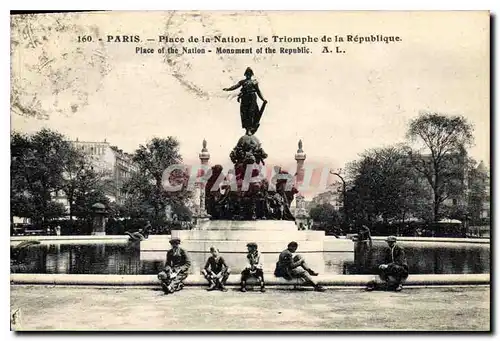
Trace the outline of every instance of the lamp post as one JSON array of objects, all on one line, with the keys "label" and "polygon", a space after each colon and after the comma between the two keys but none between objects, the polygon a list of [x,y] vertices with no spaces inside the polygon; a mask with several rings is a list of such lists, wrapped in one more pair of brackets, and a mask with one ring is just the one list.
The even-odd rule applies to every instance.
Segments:
[{"label": "lamp post", "polygon": [[341,168],[336,171],[330,170],[330,174],[337,176],[341,181],[342,183],[343,206],[344,210],[344,223],[346,229],[348,225],[348,220],[347,207],[346,202],[347,204],[346,186],[346,183],[344,177],[340,174],[342,173],[342,169]]}]

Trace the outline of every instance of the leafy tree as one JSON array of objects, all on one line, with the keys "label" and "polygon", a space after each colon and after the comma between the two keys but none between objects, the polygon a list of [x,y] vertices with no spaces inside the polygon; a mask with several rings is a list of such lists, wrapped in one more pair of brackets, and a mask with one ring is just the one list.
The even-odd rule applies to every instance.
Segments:
[{"label": "leafy tree", "polygon": [[323,203],[325,204],[318,205],[311,208],[309,214],[313,221],[319,224],[320,229],[331,229],[340,224],[341,222],[341,217],[339,213],[334,206],[328,203]]},{"label": "leafy tree", "polygon": [[442,215],[442,203],[451,196],[461,194],[464,189],[464,171],[467,160],[465,148],[473,143],[473,128],[463,116],[446,116],[438,113],[424,112],[417,118],[411,121],[407,134],[408,138],[423,145],[422,149],[426,151],[427,155],[422,155],[419,151],[411,154],[414,167],[424,176],[432,191],[432,202],[433,206],[432,217],[434,221],[438,221]]},{"label": "leafy tree", "polygon": [[48,220],[58,217],[64,214],[63,204],[53,202],[52,197],[54,193],[62,188],[63,183],[62,172],[63,174],[65,156],[71,151],[71,145],[58,133],[47,129],[43,129],[36,134],[30,135],[13,132],[11,136],[11,201],[12,207],[11,216],[16,215],[31,218],[35,224],[42,225]]},{"label": "leafy tree", "polygon": [[120,216],[127,218],[142,218],[146,217],[150,219],[152,218],[152,207],[148,200],[149,197],[153,189],[153,185],[145,177],[141,177],[139,173],[133,173],[131,177],[125,183],[122,189],[122,192],[126,193],[125,199],[119,207]]},{"label": "leafy tree", "polygon": [[[187,191],[185,185],[181,191],[170,192],[165,190],[163,186],[163,173],[169,166],[182,163],[182,158],[179,152],[179,142],[173,137],[167,137],[166,139],[154,138],[145,145],[141,145],[135,152],[133,156],[133,160],[139,168],[138,172],[132,175],[130,179],[124,184],[123,191],[127,193],[127,198],[124,207],[128,209],[127,215],[132,216],[136,216],[149,217],[153,224],[157,224],[163,221],[165,217],[165,210],[168,205],[176,206],[181,205],[192,195]],[[173,172],[170,179],[171,183],[187,184],[188,176],[184,171]]]},{"label": "leafy tree", "polygon": [[10,176],[11,216],[11,224],[14,216],[25,217],[29,217],[33,211],[33,207],[30,193],[28,180],[24,172],[27,170],[26,165],[30,143],[27,136],[16,132],[11,134],[11,172]]},{"label": "leafy tree", "polygon": [[106,204],[108,200],[104,194],[104,187],[106,183],[106,172],[96,172],[92,165],[92,160],[82,152],[78,150],[59,133],[47,129],[43,129],[37,133],[30,135],[13,132],[11,136],[11,219],[15,216],[30,218],[37,225],[44,225],[46,221],[66,215],[64,204],[54,201],[55,194],[61,191],[65,193],[69,204],[70,221],[75,216],[86,218],[90,217],[90,208],[97,200]]},{"label": "leafy tree", "polygon": [[89,219],[92,217],[92,205],[98,202],[103,204],[108,208],[110,204],[110,201],[103,188],[103,183],[101,183],[102,179],[93,170],[89,170],[88,172],[81,176],[81,182],[79,182],[75,188],[73,211],[75,215],[80,218]]},{"label": "leafy tree", "polygon": [[425,197],[418,180],[418,175],[415,171],[408,156],[408,149],[404,146],[394,146],[370,150],[361,155],[360,159],[348,164],[348,171],[350,182],[350,188],[347,192],[348,209],[353,212],[352,217],[355,221],[372,222],[381,219],[386,223],[393,219],[404,220],[418,214],[419,203],[425,202]]},{"label": "leafy tree", "polygon": [[63,184],[62,189],[65,193],[69,204],[69,216],[71,221],[76,214],[78,217],[88,216],[90,207],[98,201],[103,202],[109,201],[105,195],[106,189],[110,182],[110,172],[103,170],[96,170],[90,157],[76,148],[71,148],[67,154],[64,161],[63,178]]}]

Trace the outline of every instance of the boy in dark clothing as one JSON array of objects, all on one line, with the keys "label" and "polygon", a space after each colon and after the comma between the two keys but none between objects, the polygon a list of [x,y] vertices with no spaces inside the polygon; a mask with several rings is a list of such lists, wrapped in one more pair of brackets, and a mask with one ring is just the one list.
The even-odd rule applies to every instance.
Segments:
[{"label": "boy in dark clothing", "polygon": [[280,253],[278,262],[276,264],[276,268],[274,273],[276,277],[282,277],[288,280],[291,280],[295,278],[301,278],[307,283],[313,286],[315,291],[325,291],[325,289],[314,281],[311,277],[319,275],[309,267],[303,258],[299,255],[294,255],[298,247],[298,243],[293,241],[288,244],[287,249]]},{"label": "boy in dark clothing", "polygon": [[[385,251],[384,259],[384,263],[378,266],[380,272],[379,275],[382,280],[387,283],[388,289],[392,289],[396,291],[402,291],[402,284],[407,278],[409,274],[407,261],[404,250],[403,248],[396,244],[397,240],[395,236],[389,236],[386,240],[388,247]],[[367,290],[371,291],[371,290],[375,289],[375,281],[373,280],[368,285]]]},{"label": "boy in dark clothing", "polygon": [[189,269],[191,265],[191,262],[187,253],[185,250],[179,247],[180,239],[176,238],[169,241],[172,247],[167,253],[165,268],[158,274],[158,278],[160,279],[162,287],[166,294],[181,290],[184,286],[183,281],[187,278]]},{"label": "boy in dark clothing", "polygon": [[261,255],[258,251],[258,247],[256,243],[247,243],[248,252],[247,256],[248,264],[242,272],[241,275],[241,291],[246,293],[246,282],[250,277],[254,277],[258,279],[260,284],[260,291],[265,293],[265,287],[263,269]]},{"label": "boy in dark clothing", "polygon": [[202,272],[205,278],[209,283],[209,288],[206,290],[210,291],[214,290],[218,288],[222,291],[226,292],[227,290],[225,284],[230,274],[230,269],[227,265],[223,257],[219,256],[219,250],[214,247],[210,248],[211,255],[208,259]]}]

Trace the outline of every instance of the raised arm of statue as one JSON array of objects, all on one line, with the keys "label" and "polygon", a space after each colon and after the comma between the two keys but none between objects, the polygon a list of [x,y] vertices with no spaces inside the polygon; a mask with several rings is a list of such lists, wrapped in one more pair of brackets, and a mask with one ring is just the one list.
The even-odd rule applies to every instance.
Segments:
[{"label": "raised arm of statue", "polygon": [[232,91],[238,89],[241,85],[242,82],[240,80],[238,83],[228,88],[223,88],[223,91]]}]

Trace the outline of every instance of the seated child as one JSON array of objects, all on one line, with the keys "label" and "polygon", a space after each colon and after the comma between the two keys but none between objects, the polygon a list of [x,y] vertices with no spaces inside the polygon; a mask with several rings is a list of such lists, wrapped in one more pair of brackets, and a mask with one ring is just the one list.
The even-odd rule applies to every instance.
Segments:
[{"label": "seated child", "polygon": [[188,276],[188,272],[191,265],[191,262],[187,252],[183,249],[179,247],[181,241],[176,237],[169,241],[172,247],[167,253],[166,263],[164,269],[158,274],[158,278],[165,293],[168,294],[181,290],[184,286],[183,282]]},{"label": "seated child", "polygon": [[247,244],[248,252],[247,256],[248,264],[242,272],[241,275],[241,291],[246,293],[246,284],[247,280],[251,277],[258,278],[260,285],[260,291],[265,293],[265,287],[263,269],[260,252],[259,254],[258,249],[258,245],[252,242]]},{"label": "seated child", "polygon": [[227,291],[225,285],[228,278],[230,274],[230,269],[227,265],[223,257],[220,256],[218,249],[212,246],[210,249],[211,256],[208,258],[204,268],[202,272],[205,278],[209,283],[209,288],[206,290],[211,291],[217,289],[217,288],[224,292]]}]

